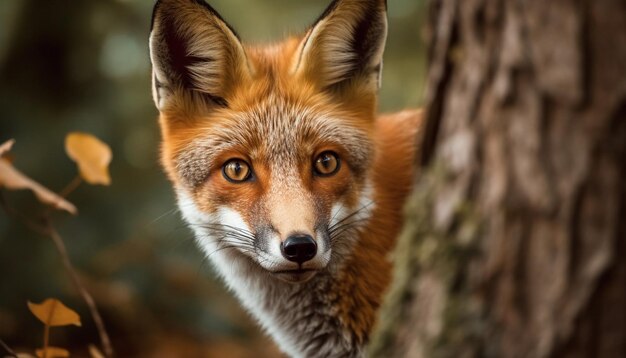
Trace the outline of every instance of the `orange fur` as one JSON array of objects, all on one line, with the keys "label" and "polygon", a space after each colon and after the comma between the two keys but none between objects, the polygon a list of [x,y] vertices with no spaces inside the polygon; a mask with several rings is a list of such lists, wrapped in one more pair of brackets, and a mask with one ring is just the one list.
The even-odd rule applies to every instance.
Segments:
[{"label": "orange fur", "polygon": [[[366,89],[355,86],[346,90],[338,98],[330,98],[319,91],[315,84],[292,77],[289,72],[290,59],[294,54],[298,41],[291,39],[284,43],[265,48],[249,48],[247,53],[257,73],[249,84],[236,89],[230,103],[230,111],[246,111],[271,92],[276,92],[292,101],[315,107],[327,107],[350,115],[345,117],[350,125],[370,133],[374,139],[376,155],[371,175],[374,181],[374,200],[378,204],[372,215],[372,219],[363,232],[342,280],[336,288],[342,320],[348,329],[355,331],[361,337],[365,338],[375,322],[376,312],[390,279],[391,263],[388,256],[395,243],[395,239],[402,224],[402,206],[413,182],[417,144],[417,132],[421,125],[421,111],[409,111],[373,118],[374,109],[376,105],[375,96]],[[203,120],[181,118],[178,113],[163,113],[160,120],[163,137],[163,165],[176,185],[183,185],[173,166],[173,157],[186,146],[192,138],[203,136],[217,127],[230,125],[223,111],[219,109],[199,115]],[[265,191],[261,188],[253,190],[225,182],[215,170],[211,175],[218,178],[219,184],[209,188],[203,187],[195,191],[195,200],[204,211],[211,212],[213,206],[226,201],[232,204],[240,211],[246,213],[254,200],[245,198],[260,198]],[[321,198],[326,208],[337,198],[332,192],[341,188],[341,179],[335,178],[311,188],[315,195]],[[254,163],[255,170],[264,180],[266,171],[264,163]],[[368,281],[361,280],[363,276],[368,276]],[[226,154],[225,160],[233,156]],[[197,123],[210,123],[205,126]]]},{"label": "orange fur", "polygon": [[[155,63],[153,94],[160,111],[160,125],[163,139],[161,161],[183,204],[194,208],[182,207],[188,221],[200,227],[213,225],[220,220],[229,222],[219,230],[239,225],[237,233],[247,232],[245,239],[254,240],[240,252],[226,253],[218,260],[224,275],[237,275],[232,284],[240,298],[288,353],[301,356],[321,353],[316,350],[319,343],[297,324],[299,319],[312,320],[345,339],[330,348],[352,355],[360,353],[376,320],[376,314],[391,277],[390,253],[403,222],[402,208],[414,181],[422,111],[412,110],[376,117],[378,81],[386,32],[385,0],[339,0],[333,3],[323,18],[302,36],[267,46],[245,47],[214,11],[193,0],[159,0],[157,7],[165,8],[163,18],[156,16],[154,35],[151,39],[152,58]],[[191,65],[178,58],[190,72],[216,76],[201,84],[201,78],[172,75],[172,61],[159,51],[186,18],[168,22],[167,16],[175,16],[181,8],[193,23],[181,33],[194,35],[187,43],[207,32],[213,42],[188,45],[198,54]],[[318,250],[313,257],[297,264],[282,251],[284,242],[296,235],[307,235],[326,251]],[[234,159],[247,162],[255,177],[244,182],[232,183],[222,173],[223,165]],[[335,153],[341,162],[337,171],[329,176],[317,176],[312,168],[317,156],[327,151]],[[307,301],[313,311],[289,315],[292,302],[275,309],[276,293],[288,290],[296,302]],[[335,215],[348,219],[357,213],[348,236],[332,235]],[[344,40],[352,35],[369,42],[370,50],[359,48],[361,58],[348,50],[354,42]],[[209,249],[219,249],[219,245],[211,243],[211,232],[195,231]],[[245,297],[262,293],[261,305]],[[158,31],[175,31],[168,38]],[[284,271],[296,278],[284,278]],[[293,335],[282,341],[282,335]]]},{"label": "orange fur", "polygon": [[[363,232],[348,266],[350,268],[343,277],[338,295],[343,298],[341,304],[341,315],[351,330],[358,332],[362,337],[366,337],[375,323],[377,309],[380,305],[385,291],[390,282],[392,265],[390,254],[403,223],[402,209],[415,178],[415,164],[418,147],[418,134],[422,125],[422,111],[413,110],[381,116],[376,120],[376,157],[373,168],[375,199],[377,205],[372,214],[372,218]],[[366,282],[362,277],[369,277]]]}]

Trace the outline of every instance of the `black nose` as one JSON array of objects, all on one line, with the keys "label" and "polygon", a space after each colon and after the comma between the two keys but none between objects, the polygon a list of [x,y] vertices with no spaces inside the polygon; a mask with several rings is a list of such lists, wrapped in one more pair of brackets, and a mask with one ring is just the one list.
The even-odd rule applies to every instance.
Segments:
[{"label": "black nose", "polygon": [[302,234],[295,234],[288,237],[281,245],[281,251],[284,257],[290,261],[300,264],[312,259],[315,256],[317,249],[316,243],[310,235]]}]

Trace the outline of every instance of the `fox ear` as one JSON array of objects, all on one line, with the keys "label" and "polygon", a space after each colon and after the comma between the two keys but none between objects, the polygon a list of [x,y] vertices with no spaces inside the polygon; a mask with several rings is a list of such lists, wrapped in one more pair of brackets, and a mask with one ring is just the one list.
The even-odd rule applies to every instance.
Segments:
[{"label": "fox ear", "polygon": [[294,61],[293,70],[296,74],[305,76],[323,88],[329,88],[352,80],[363,81],[375,91],[380,86],[380,73],[382,69],[382,59],[387,33],[386,0],[334,0],[315,24],[306,34],[300,45],[300,50]]},{"label": "fox ear", "polygon": [[170,105],[176,97],[191,93],[190,98],[202,98],[215,105],[226,106],[228,96],[232,89],[249,75],[250,71],[245,51],[237,35],[213,8],[202,0],[158,0],[154,8],[150,38],[150,55],[153,68],[153,98],[158,109],[162,111]]}]

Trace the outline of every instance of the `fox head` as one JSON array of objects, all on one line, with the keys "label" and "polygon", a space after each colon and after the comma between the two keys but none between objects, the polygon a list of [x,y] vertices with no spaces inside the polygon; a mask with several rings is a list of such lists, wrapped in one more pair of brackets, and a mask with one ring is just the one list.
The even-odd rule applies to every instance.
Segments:
[{"label": "fox head", "polygon": [[247,47],[216,11],[202,0],[158,0],[154,10],[150,40],[150,55],[153,67],[153,97],[160,114],[162,137],[162,163],[175,189],[183,216],[193,229],[200,245],[217,264],[233,270],[260,270],[287,282],[304,282],[321,270],[330,269],[349,254],[357,232],[367,220],[372,202],[370,169],[374,154],[372,134],[387,26],[385,0],[335,0],[315,23],[301,36],[263,47]]}]

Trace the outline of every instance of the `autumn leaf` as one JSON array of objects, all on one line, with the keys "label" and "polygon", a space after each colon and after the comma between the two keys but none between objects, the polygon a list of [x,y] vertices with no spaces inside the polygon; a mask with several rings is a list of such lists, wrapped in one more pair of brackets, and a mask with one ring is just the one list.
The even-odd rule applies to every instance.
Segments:
[{"label": "autumn leaf", "polygon": [[10,190],[20,190],[27,189],[32,191],[38,199],[40,201],[57,209],[64,210],[75,215],[77,211],[76,207],[65,199],[26,176],[18,170],[8,161],[6,159],[0,158],[0,187],[4,187]]},{"label": "autumn leaf", "polygon": [[10,151],[12,147],[15,142],[16,141],[12,139],[10,140],[9,140],[0,145],[0,157],[4,155],[5,153]]},{"label": "autumn leaf", "polygon": [[91,134],[77,132],[73,132],[66,135],[65,145],[66,153],[71,159],[77,163],[81,177],[90,184],[110,185],[111,181],[108,168],[112,158],[112,153],[109,146]]},{"label": "autumn leaf", "polygon": [[68,357],[70,356],[69,351],[66,350],[62,348],[56,347],[48,347],[45,349],[37,349],[36,352],[36,356],[40,358],[63,358]]},{"label": "autumn leaf", "polygon": [[28,353],[16,353],[17,358],[36,358],[36,357]]},{"label": "autumn leaf", "polygon": [[74,311],[63,304],[63,303],[56,299],[51,298],[46,300],[40,304],[35,304],[28,301],[28,306],[31,312],[41,321],[45,324],[51,326],[61,326],[72,325],[81,326],[80,316]]}]

